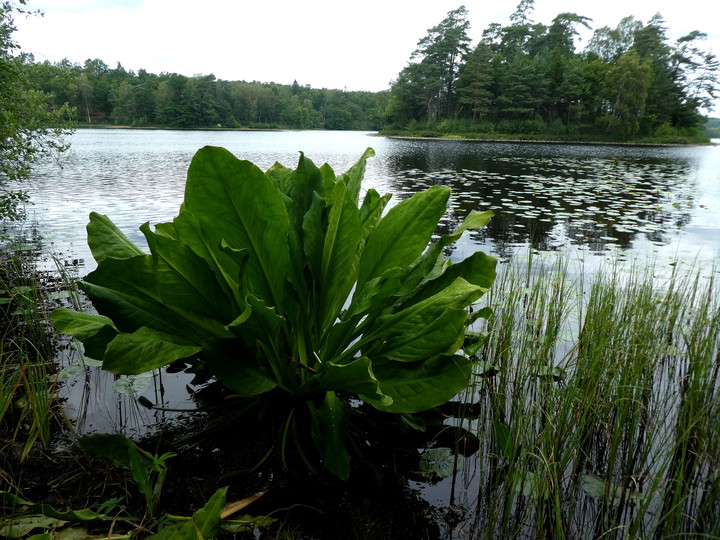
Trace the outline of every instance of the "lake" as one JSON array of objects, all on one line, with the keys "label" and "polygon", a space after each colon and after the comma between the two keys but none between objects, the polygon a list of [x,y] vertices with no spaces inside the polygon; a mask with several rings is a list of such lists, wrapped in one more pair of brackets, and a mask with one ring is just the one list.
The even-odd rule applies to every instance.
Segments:
[{"label": "lake", "polygon": [[[71,136],[72,149],[59,162],[43,162],[26,186],[35,204],[27,209],[47,244],[66,261],[76,261],[80,277],[96,266],[86,245],[85,227],[90,211],[106,214],[134,241],[143,247],[146,241],[137,228],[148,220],[151,224],[169,221],[176,215],[183,196],[186,172],[195,151],[206,145],[222,146],[266,170],[276,162],[295,167],[301,150],[319,166],[327,161],[338,174],[352,166],[367,147],[373,147],[377,155],[369,160],[364,187],[392,193],[395,202],[435,183],[452,187],[452,195],[439,232],[449,232],[473,209],[492,209],[496,214],[487,228],[465,233],[450,256],[457,261],[480,248],[506,262],[514,255],[524,256],[532,246],[534,253],[548,257],[567,252],[587,270],[607,260],[651,260],[668,270],[672,264],[711,265],[720,250],[720,146],[664,147],[392,139],[361,132],[283,131],[212,131],[81,129]],[[81,431],[122,429],[147,423],[165,413],[138,409],[134,400],[115,400],[113,388],[130,394],[146,392],[151,401],[173,407],[191,406],[181,376],[165,374],[162,385],[151,378],[116,381],[99,375],[91,386],[78,381],[69,383],[68,409],[73,411]]]},{"label": "lake", "polygon": [[442,232],[452,229],[473,209],[491,209],[497,214],[486,229],[467,233],[458,244],[452,258],[461,258],[480,248],[504,260],[529,246],[543,253],[570,249],[585,261],[596,261],[611,257],[650,256],[659,260],[712,261],[720,249],[720,146],[666,147],[389,139],[362,132],[284,131],[194,131],[102,129],[80,129],[71,138],[72,150],[58,162],[42,163],[27,188],[35,205],[28,208],[44,237],[66,258],[84,260],[86,272],[95,267],[85,243],[85,226],[91,210],[107,215],[133,240],[144,246],[139,224],[169,221],[176,215],[182,198],[187,168],[195,151],[206,145],[224,146],[240,158],[249,160],[266,170],[276,162],[294,168],[301,151],[318,165],[328,162],[337,173],[346,171],[368,146],[375,149],[377,156],[369,160],[364,187],[392,193],[395,202],[435,183],[450,186],[453,190]]},{"label": "lake", "polygon": [[[440,233],[452,231],[472,209],[492,209],[496,215],[486,229],[465,233],[450,256],[458,260],[479,249],[491,253],[504,262],[525,257],[528,252],[550,261],[560,253],[592,269],[604,261],[653,262],[660,269],[704,266],[717,273],[715,261],[720,249],[720,146],[652,147],[388,139],[355,132],[263,132],[84,129],[73,135],[71,152],[58,163],[43,163],[27,186],[35,205],[28,209],[43,238],[66,260],[77,260],[80,276],[95,267],[85,243],[85,226],[90,210],[106,214],[133,240],[144,246],[138,227],[142,222],[159,223],[174,218],[183,196],[185,174],[195,151],[205,145],[220,145],[266,169],[277,161],[293,167],[301,150],[318,165],[328,162],[338,174],[349,168],[369,145],[378,155],[369,161],[364,188],[393,193],[395,202],[433,184],[449,185],[453,191]],[[188,375],[163,371],[134,377],[111,377],[77,351],[61,372],[66,410],[79,432],[120,431],[132,434],[175,418],[178,409],[195,407],[186,390]],[[497,453],[478,451],[467,459],[468,467],[438,482],[414,481],[410,484],[436,509],[449,508],[445,521],[447,538],[466,537],[485,518],[480,509],[486,486],[497,483],[490,476]],[[579,532],[594,522],[592,490],[585,486],[585,495],[575,486],[579,509],[576,526]],[[148,410],[138,405],[138,395],[165,409]],[[661,407],[648,414],[663,423],[668,409]],[[671,400],[661,393],[657,403],[672,405],[677,397],[670,392]],[[602,441],[612,440],[602,417]],[[488,406],[480,425],[492,425]],[[519,393],[515,403],[536,399]],[[683,364],[668,351],[669,364]],[[546,379],[537,384],[543,388],[555,383]],[[539,376],[533,372],[528,380],[534,385]],[[486,520],[488,531],[493,534],[494,522]],[[586,484],[597,477],[585,474]],[[600,444],[598,456],[607,450]],[[566,385],[558,376],[558,387]]]}]

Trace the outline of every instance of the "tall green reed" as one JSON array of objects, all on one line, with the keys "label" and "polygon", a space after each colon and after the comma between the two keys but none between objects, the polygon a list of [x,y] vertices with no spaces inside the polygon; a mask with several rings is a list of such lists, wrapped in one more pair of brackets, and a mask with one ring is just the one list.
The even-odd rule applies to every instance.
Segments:
[{"label": "tall green reed", "polygon": [[720,398],[718,394],[718,341],[720,334],[720,297],[716,281],[697,268],[682,272],[677,265],[668,277],[659,275],[655,266],[609,264],[590,278],[560,255],[548,262],[530,257],[525,263],[512,262],[499,276],[487,301],[494,313],[480,330],[488,337],[478,353],[478,376],[468,397],[481,414],[475,424],[482,443],[475,472],[477,503],[474,523],[468,525],[475,538],[669,537],[675,535],[716,535],[720,533],[718,456],[720,452]]},{"label": "tall green reed", "polygon": [[20,445],[22,459],[26,458],[34,444],[38,442],[45,446],[49,446],[53,422],[66,421],[57,400],[57,385],[54,375],[56,368],[53,333],[48,310],[48,287],[58,288],[58,283],[68,283],[61,278],[53,277],[49,282],[48,273],[39,271],[35,254],[23,243],[4,248],[0,262],[0,424],[4,433],[3,442]]}]

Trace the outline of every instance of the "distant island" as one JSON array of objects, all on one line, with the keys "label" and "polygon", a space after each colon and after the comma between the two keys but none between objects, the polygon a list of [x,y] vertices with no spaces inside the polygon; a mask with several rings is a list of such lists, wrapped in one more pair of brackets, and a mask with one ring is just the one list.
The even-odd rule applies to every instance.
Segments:
[{"label": "distant island", "polygon": [[468,138],[514,138],[548,140],[653,142],[658,143],[693,143],[706,141],[711,132],[703,135],[702,129],[706,120],[700,111],[709,109],[720,90],[718,79],[719,62],[713,54],[703,50],[701,41],[707,36],[696,29],[671,44],[665,33],[665,22],[659,13],[644,23],[630,16],[623,18],[615,28],[603,27],[596,30],[583,51],[575,51],[575,41],[579,28],[590,28],[591,19],[576,13],[560,13],[548,26],[533,20],[534,0],[521,0],[506,26],[496,23],[488,25],[476,47],[470,47],[468,12],[463,6],[453,11],[418,42],[417,48],[391,88],[383,133],[425,136],[462,136]]}]

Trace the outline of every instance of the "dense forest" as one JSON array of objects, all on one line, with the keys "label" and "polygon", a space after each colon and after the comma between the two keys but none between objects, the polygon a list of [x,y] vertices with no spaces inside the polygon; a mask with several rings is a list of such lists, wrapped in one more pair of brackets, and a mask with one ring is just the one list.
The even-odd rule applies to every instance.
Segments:
[{"label": "dense forest", "polygon": [[662,16],[658,14],[645,24],[631,16],[622,19],[615,28],[603,27],[596,30],[583,51],[576,51],[575,42],[581,27],[591,29],[589,18],[575,13],[561,13],[547,26],[533,20],[534,0],[521,0],[506,27],[494,22],[486,28],[479,43],[472,48],[467,32],[469,28],[468,12],[463,6],[451,12],[420,41],[408,64],[400,73],[392,88],[386,115],[389,129],[420,131],[497,133],[530,135],[543,134],[562,137],[623,140],[647,138],[699,137],[704,118],[699,111],[709,107],[718,93],[718,60],[713,54],[703,50],[700,43],[707,35],[695,30],[670,44]]},{"label": "dense forest", "polygon": [[720,138],[720,118],[709,118],[706,123],[703,130],[704,135],[709,138]]},{"label": "dense forest", "polygon": [[24,57],[29,78],[37,88],[51,95],[55,104],[68,103],[76,109],[78,122],[92,124],[108,123],[133,126],[208,127],[235,127],[352,130],[376,130],[382,127],[388,92],[357,92],[311,88],[295,82],[291,85],[268,83],[217,80],[214,75],[198,75],[190,77],[174,73],[151,74],[141,69],[137,73],[118,65],[113,69],[100,59],[86,60],[82,65],[65,60],[52,64],[48,62],[36,63],[31,54]]},{"label": "dense forest", "polygon": [[494,22],[485,29],[477,46],[470,46],[468,11],[461,5],[418,41],[417,48],[390,88],[383,92],[360,92],[271,83],[219,80],[213,75],[156,74],[126,70],[118,63],[114,69],[98,58],[79,64],[68,61],[36,63],[31,54],[22,57],[29,79],[36,88],[52,96],[54,106],[67,103],[75,109],[80,123],[140,126],[383,130],[387,133],[426,135],[454,134],[563,139],[685,141],[700,140],[705,119],[700,111],[708,109],[720,90],[718,58],[701,47],[705,34],[696,30],[670,44],[661,14],[644,23],[629,15],[614,28],[597,28],[582,52],[575,49],[580,28],[591,29],[591,19],[575,13],[560,13],[547,25],[533,21],[534,0],[521,0],[506,26]]}]

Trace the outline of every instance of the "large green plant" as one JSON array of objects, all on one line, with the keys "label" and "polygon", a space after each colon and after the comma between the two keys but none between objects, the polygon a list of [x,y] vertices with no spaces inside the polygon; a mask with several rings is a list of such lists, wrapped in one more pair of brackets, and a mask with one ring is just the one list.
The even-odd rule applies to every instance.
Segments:
[{"label": "large green plant", "polygon": [[469,320],[467,308],[487,291],[495,277],[495,259],[479,252],[454,265],[442,253],[468,229],[485,225],[493,213],[472,212],[457,230],[428,245],[450,197],[450,188],[435,186],[399,203],[383,215],[389,195],[381,196],[371,188],[358,204],[366,160],[375,153],[369,148],[354,167],[337,177],[328,165],[318,168],[302,154],[295,171],[277,164],[266,172],[220,148],[206,147],[197,152],[189,168],[183,206],[173,222],[141,227],[151,254],[145,254],[104,216],[91,213],[87,240],[98,266],[81,284],[100,316],[59,309],[53,313],[54,326],[83,342],[87,355],[102,360],[104,369],[117,374],[139,374],[186,358],[198,369],[206,369],[233,392],[255,396],[278,388],[307,403],[312,417],[312,434],[327,469],[343,479],[349,475],[349,455],[346,449],[347,404],[337,394],[356,396],[383,411],[412,414],[445,403],[468,384],[472,362],[459,352]]}]

